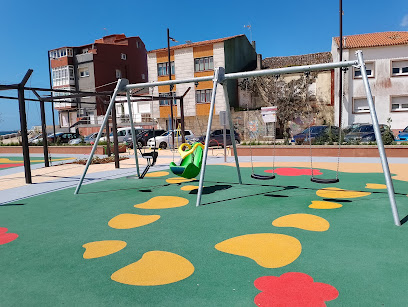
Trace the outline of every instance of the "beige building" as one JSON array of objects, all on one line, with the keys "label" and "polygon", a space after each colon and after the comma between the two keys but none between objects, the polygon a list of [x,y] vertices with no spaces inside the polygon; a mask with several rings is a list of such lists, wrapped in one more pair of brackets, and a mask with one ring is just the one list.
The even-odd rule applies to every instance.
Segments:
[{"label": "beige building", "polygon": [[[226,73],[236,72],[255,69],[256,63],[256,52],[244,34],[230,37],[174,46],[170,48],[171,60],[171,79],[184,79],[196,77],[213,76],[215,67],[224,67]],[[207,126],[213,85],[213,81],[204,81],[197,84],[192,83],[175,85],[172,92],[169,86],[161,86],[153,88],[153,96],[182,96],[190,88],[184,99],[185,129],[190,129],[196,134],[204,134]],[[148,51],[148,82],[153,82],[169,80],[168,55],[168,48]],[[170,103],[168,99],[153,103],[152,116],[157,122],[159,129],[170,129]],[[215,109],[213,128],[219,127],[219,111],[225,111],[225,98],[222,88],[218,87],[216,94]],[[236,79],[227,82],[230,105],[238,106],[238,87]],[[173,108],[173,112],[177,117],[177,126],[180,122],[180,107],[178,103]]]}]

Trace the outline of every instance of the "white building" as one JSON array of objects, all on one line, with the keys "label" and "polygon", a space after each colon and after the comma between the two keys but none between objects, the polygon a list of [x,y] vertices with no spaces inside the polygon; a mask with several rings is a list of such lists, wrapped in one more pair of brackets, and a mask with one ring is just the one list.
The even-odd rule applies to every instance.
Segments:
[{"label": "white building", "polygon": [[[343,61],[357,60],[355,52],[362,49],[364,59],[366,63],[367,72],[375,106],[378,118],[380,124],[386,124],[389,118],[392,120],[391,127],[394,133],[408,126],[408,32],[386,32],[365,34],[346,36],[343,39]],[[359,69],[355,68],[351,68],[343,75],[343,94],[342,117],[342,126],[344,127],[353,123],[372,123],[369,112],[364,85]],[[339,116],[339,99],[338,95],[339,89],[339,75],[336,70],[335,77],[335,122],[338,126]],[[334,62],[339,62],[339,37],[332,39],[332,53]]]}]

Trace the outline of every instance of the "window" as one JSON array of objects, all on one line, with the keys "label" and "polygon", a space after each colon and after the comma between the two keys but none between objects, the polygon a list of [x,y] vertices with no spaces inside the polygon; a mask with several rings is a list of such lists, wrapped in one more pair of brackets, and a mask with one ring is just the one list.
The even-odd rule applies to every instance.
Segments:
[{"label": "window", "polygon": [[139,48],[140,48],[140,42],[138,40],[136,43],[136,47]]},{"label": "window", "polygon": [[354,98],[353,103],[353,113],[369,113],[369,108],[367,98]]},{"label": "window", "polygon": [[89,68],[87,67],[83,67],[78,69],[79,73],[79,75],[81,78],[84,77],[89,77]]},{"label": "window", "polygon": [[142,81],[143,80],[145,80],[145,74],[141,74]]},{"label": "window", "polygon": [[391,111],[408,111],[408,96],[398,96],[396,97],[391,97]]},{"label": "window", "polygon": [[392,76],[407,75],[408,75],[408,60],[403,60],[405,61],[392,61]]},{"label": "window", "polygon": [[212,89],[207,89],[205,90],[196,90],[196,103],[206,103],[211,101],[212,91]]},{"label": "window", "polygon": [[55,68],[52,69],[52,74],[53,86],[57,86],[68,85],[70,84],[70,81],[74,81],[74,70],[73,66],[69,65],[68,66],[64,66]]},{"label": "window", "polygon": [[[159,100],[159,105],[161,106],[165,106],[170,105],[170,100]],[[170,92],[168,93],[159,93],[159,97],[172,97],[174,92]]]},{"label": "window", "polygon": [[[374,64],[376,64],[372,62],[370,63],[366,63],[366,69],[367,77],[374,77]],[[354,73],[353,75],[355,79],[358,78],[362,78],[361,74],[361,70],[358,68],[353,68]]]},{"label": "window", "polygon": [[88,48],[83,48],[82,51],[83,54],[88,53]]},{"label": "window", "polygon": [[67,56],[72,57],[73,55],[73,49],[71,48],[64,48],[60,49],[52,51],[49,52],[49,57],[52,59],[56,59],[61,57],[65,57]]},{"label": "window", "polygon": [[[164,76],[168,75],[168,62],[164,62],[166,63],[159,63],[158,66],[158,76]],[[171,63],[171,74],[174,75],[175,75],[175,71],[174,62],[173,60]]]},{"label": "window", "polygon": [[118,79],[122,78],[121,70],[117,69],[116,70],[115,75],[116,73],[116,78]]},{"label": "window", "polygon": [[211,56],[212,57],[208,57],[198,58],[194,59],[194,62],[195,72],[202,71],[206,71],[215,69],[214,68],[213,61],[213,57]]},{"label": "window", "polygon": [[121,53],[121,58],[122,60],[126,60],[127,59],[127,55],[123,53]]}]

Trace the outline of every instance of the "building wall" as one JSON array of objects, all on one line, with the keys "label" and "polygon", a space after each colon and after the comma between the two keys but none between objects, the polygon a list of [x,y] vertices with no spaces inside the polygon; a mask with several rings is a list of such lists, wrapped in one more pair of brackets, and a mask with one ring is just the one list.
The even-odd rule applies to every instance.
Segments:
[{"label": "building wall", "polygon": [[[374,100],[377,116],[380,124],[387,124],[388,117],[392,119],[391,127],[395,131],[401,130],[407,126],[408,112],[391,112],[391,96],[402,95],[408,95],[408,76],[391,76],[392,60],[396,60],[403,59],[408,60],[408,45],[376,47],[362,49],[365,62],[375,62],[374,77],[369,78],[369,82]],[[366,98],[363,80],[353,78],[353,69],[351,68],[346,73],[344,77],[343,88],[342,125],[345,126],[355,123],[372,123],[370,113],[353,113],[353,98]],[[343,60],[357,60],[355,53],[358,49],[345,49],[343,55]],[[339,61],[339,55],[337,45],[332,41],[332,47],[333,61]],[[336,111],[335,118],[338,123],[338,94],[335,94],[335,109]],[[335,93],[338,93],[339,84],[339,77],[337,71],[335,77]]]},{"label": "building wall", "polygon": [[[257,55],[255,50],[246,37],[247,36],[241,36],[225,41],[224,44],[225,72],[228,73],[253,70],[256,68]],[[227,83],[228,93],[230,105],[237,107],[238,105],[238,80],[228,80]]]}]

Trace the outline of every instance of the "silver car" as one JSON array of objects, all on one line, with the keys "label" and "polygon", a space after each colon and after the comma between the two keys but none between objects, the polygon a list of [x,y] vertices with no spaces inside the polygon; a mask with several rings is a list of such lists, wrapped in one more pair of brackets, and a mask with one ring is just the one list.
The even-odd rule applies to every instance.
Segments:
[{"label": "silver car", "polygon": [[[164,149],[168,148],[169,146],[174,147],[172,143],[173,138],[172,137],[173,131],[168,131],[166,132],[160,136],[156,136],[155,138],[150,138],[147,142],[147,146],[150,148],[155,148],[153,147]],[[175,137],[174,138],[175,146],[177,147],[182,144],[182,139],[181,135],[179,131],[176,131]],[[191,130],[185,130],[185,134],[186,142],[190,141],[191,139],[195,137],[195,136]]]}]

